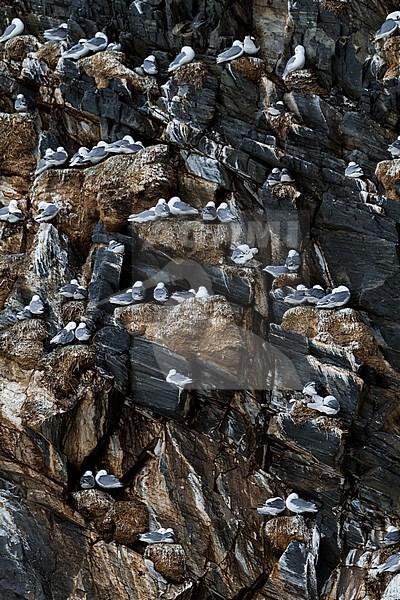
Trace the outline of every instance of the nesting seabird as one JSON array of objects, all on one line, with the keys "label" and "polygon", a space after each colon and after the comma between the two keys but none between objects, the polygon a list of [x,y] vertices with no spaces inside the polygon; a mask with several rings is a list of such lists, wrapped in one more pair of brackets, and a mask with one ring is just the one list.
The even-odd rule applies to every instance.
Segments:
[{"label": "nesting seabird", "polygon": [[218,55],[216,59],[216,63],[219,64],[226,62],[230,62],[230,61],[238,58],[243,55],[244,51],[243,44],[240,40],[235,40],[230,48],[224,51]]},{"label": "nesting seabird", "polygon": [[59,294],[64,297],[70,299],[79,300],[83,300],[87,298],[87,291],[84,287],[79,284],[78,280],[72,279],[69,283],[61,287],[59,291]]},{"label": "nesting seabird", "polygon": [[160,543],[175,543],[175,534],[171,528],[163,529],[165,528],[161,528],[154,532],[149,532],[139,535],[139,541],[147,544]]},{"label": "nesting seabird", "polygon": [[142,211],[139,213],[132,214],[128,217],[128,221],[130,222],[139,223],[145,223],[154,221],[158,219],[159,218],[155,210],[155,207],[152,207],[152,208]]},{"label": "nesting seabird", "polygon": [[80,487],[83,489],[91,489],[95,487],[95,479],[93,475],[92,471],[88,470],[84,474],[80,479]]},{"label": "nesting seabird", "polygon": [[307,407],[309,408],[328,415],[336,415],[340,410],[340,404],[338,400],[333,396],[329,395],[324,398],[318,395],[312,397],[314,402],[307,403]]},{"label": "nesting seabird", "polygon": [[278,168],[273,168],[271,172],[268,176],[266,181],[269,188],[273,188],[273,187],[281,182],[281,177],[282,171]]},{"label": "nesting seabird", "polygon": [[301,45],[296,45],[294,56],[291,57],[287,63],[284,71],[282,77],[283,80],[285,80],[289,74],[297,70],[303,69],[305,65],[305,48]]},{"label": "nesting seabird", "polygon": [[294,178],[288,170],[289,169],[283,168],[281,172],[280,182],[283,183],[292,183],[296,180]]},{"label": "nesting seabird", "polygon": [[258,248],[251,248],[246,244],[242,244],[234,248],[231,256],[231,260],[237,264],[241,266],[253,259],[258,252]]},{"label": "nesting seabird", "polygon": [[39,162],[39,163],[35,171],[35,176],[39,175],[39,174],[53,166],[51,162],[50,163],[50,159],[54,153],[54,151],[50,148],[46,149],[46,150],[44,155]]},{"label": "nesting seabird", "polygon": [[75,331],[75,337],[78,341],[83,342],[85,342],[89,340],[92,334],[92,332],[85,322],[82,321],[78,326]]},{"label": "nesting seabird", "polygon": [[124,244],[115,240],[110,240],[108,246],[107,250],[112,252],[115,254],[124,254],[125,250],[125,248]]},{"label": "nesting seabird", "polygon": [[146,296],[146,289],[142,281],[137,281],[133,284],[132,289],[132,299],[136,302],[141,302],[145,300]]},{"label": "nesting seabird", "polygon": [[191,289],[187,291],[181,291],[175,292],[171,295],[171,299],[172,299],[179,303],[179,304],[187,300],[194,298],[197,292],[193,289]]},{"label": "nesting seabird", "polygon": [[45,306],[39,295],[35,294],[32,298],[29,304],[29,310],[32,314],[33,315],[41,315],[43,314],[45,310]]},{"label": "nesting seabird", "polygon": [[109,303],[112,304],[120,306],[124,306],[132,304],[134,301],[132,297],[132,288],[128,288],[126,291],[120,294],[117,294],[109,298]]},{"label": "nesting seabird", "polygon": [[363,170],[360,166],[360,165],[352,161],[350,162],[349,162],[347,167],[345,170],[345,176],[351,178],[359,178],[364,176],[364,174]]},{"label": "nesting seabird", "polygon": [[253,55],[257,53],[260,49],[260,48],[261,47],[257,46],[255,38],[252,36],[248,35],[246,36],[245,36],[243,44],[244,52],[249,55]]},{"label": "nesting seabird", "polygon": [[161,218],[166,218],[170,216],[171,214],[170,209],[167,202],[164,198],[160,198],[157,203],[157,204],[154,208],[156,215]]},{"label": "nesting seabird", "polygon": [[341,307],[348,303],[350,299],[350,290],[345,286],[339,286],[338,288],[334,288],[331,293],[325,296],[319,300],[316,304],[317,308],[334,308]]},{"label": "nesting seabird", "polygon": [[87,46],[83,45],[87,40],[83,37],[79,42],[61,54],[61,58],[63,59],[78,60],[83,57],[89,54],[90,50]]},{"label": "nesting seabird", "polygon": [[141,66],[141,69],[148,75],[156,75],[158,72],[158,67],[157,62],[155,56],[152,54],[147,57],[146,57]]},{"label": "nesting seabird", "polygon": [[24,30],[24,24],[21,19],[17,18],[13,18],[9,26],[7,26],[0,38],[0,42],[5,42],[19,35],[21,35]]},{"label": "nesting seabird", "polygon": [[398,136],[398,137],[393,143],[388,146],[388,150],[391,154],[393,159],[394,158],[400,157],[400,136]]},{"label": "nesting seabird", "polygon": [[121,51],[122,47],[120,43],[114,42],[112,42],[108,44],[106,50],[109,51],[114,51],[118,52]]},{"label": "nesting seabird", "polygon": [[16,200],[11,200],[8,205],[0,209],[0,220],[12,224],[22,222],[25,218],[23,213],[18,207]]},{"label": "nesting seabird", "polygon": [[299,268],[301,265],[301,259],[299,253],[295,250],[291,249],[293,250],[289,250],[289,252],[285,262],[285,265],[289,272],[296,272]]},{"label": "nesting seabird", "polygon": [[163,303],[167,301],[169,297],[168,291],[164,283],[160,282],[159,282],[153,292],[153,298],[158,302]]},{"label": "nesting seabird", "polygon": [[311,288],[307,288],[306,286],[302,285],[298,285],[295,291],[284,298],[284,302],[294,306],[298,306],[302,304],[316,304],[319,300],[325,296],[325,292],[321,286],[317,285]]},{"label": "nesting seabird", "polygon": [[286,502],[286,506],[290,511],[294,513],[299,514],[310,512],[314,513],[318,511],[318,509],[314,503],[303,500],[294,492],[287,497]]},{"label": "nesting seabird", "polygon": [[207,222],[212,222],[216,220],[217,218],[217,212],[214,201],[209,201],[206,205],[206,206],[202,208],[201,215],[203,220]]},{"label": "nesting seabird", "polygon": [[374,40],[375,41],[382,39],[391,37],[397,30],[399,26],[400,22],[400,11],[394,11],[387,16],[385,21],[375,35]]},{"label": "nesting seabird", "polygon": [[59,208],[55,204],[46,202],[45,201],[41,201],[38,206],[39,211],[42,211],[34,217],[34,220],[39,223],[51,221],[59,212]]},{"label": "nesting seabird", "polygon": [[60,146],[55,152],[49,148],[46,151],[44,156],[39,163],[38,167],[35,171],[35,176],[39,175],[39,174],[48,169],[59,166],[63,165],[68,159],[68,155],[64,148]]},{"label": "nesting seabird", "polygon": [[69,164],[70,167],[79,167],[84,166],[90,164],[90,160],[86,157],[89,153],[89,149],[86,147],[80,147],[78,151],[71,158]]},{"label": "nesting seabird", "polygon": [[400,553],[391,556],[383,563],[377,567],[377,571],[380,573],[385,572],[389,572],[393,573],[396,572],[400,570]]},{"label": "nesting seabird", "polygon": [[50,344],[55,345],[65,345],[70,343],[74,341],[75,337],[74,331],[76,327],[76,322],[71,321],[55,336],[50,340]]},{"label": "nesting seabird", "polygon": [[223,223],[228,223],[233,221],[237,219],[237,218],[231,210],[226,202],[222,202],[217,209],[217,216],[220,222]]},{"label": "nesting seabird", "polygon": [[83,44],[88,50],[95,53],[106,49],[108,44],[108,38],[106,34],[102,32],[97,32],[93,38],[85,40]]},{"label": "nesting seabird", "polygon": [[65,41],[68,36],[68,23],[61,23],[60,25],[53,28],[48,29],[43,32],[43,37],[47,40],[51,42],[58,42]]},{"label": "nesting seabird", "polygon": [[391,526],[389,526],[383,540],[383,543],[387,546],[396,544],[400,542],[400,531],[397,527]]},{"label": "nesting seabird", "polygon": [[206,299],[210,297],[210,295],[206,287],[204,286],[200,286],[198,289],[198,290],[195,295],[195,298],[200,299]]},{"label": "nesting seabird", "polygon": [[184,387],[193,383],[193,379],[190,378],[178,372],[174,369],[171,369],[167,375],[166,377],[166,381],[176,386],[181,389],[185,388]]},{"label": "nesting seabird", "polygon": [[109,153],[107,149],[107,143],[103,141],[99,141],[96,146],[93,147],[86,156],[85,158],[93,165],[97,164],[103,160],[108,157]]},{"label": "nesting seabird", "polygon": [[[123,139],[119,141],[119,153],[124,154],[134,154],[144,149],[144,144],[140,141],[135,141],[130,135],[126,135]],[[108,145],[107,148],[108,150]]]},{"label": "nesting seabird", "polygon": [[123,484],[112,474],[108,474],[105,469],[98,471],[95,477],[96,482],[99,487],[105,490],[122,488]]},{"label": "nesting seabird", "polygon": [[308,382],[307,382],[303,388],[302,393],[309,396],[313,397],[318,395],[318,392],[316,386],[317,386],[316,382],[312,381]]},{"label": "nesting seabird", "polygon": [[23,94],[18,94],[14,103],[14,108],[17,113],[24,113],[28,112],[29,109],[27,100]]},{"label": "nesting seabird", "polygon": [[285,105],[284,104],[281,100],[269,106],[267,110],[269,115],[272,117],[280,116],[280,115],[285,113],[286,111]]},{"label": "nesting seabird", "polygon": [[185,215],[197,215],[199,211],[197,209],[182,201],[179,197],[175,196],[170,199],[168,203],[169,208],[172,215],[176,216]]},{"label": "nesting seabird", "polygon": [[275,516],[281,513],[285,510],[286,506],[285,500],[280,497],[275,497],[267,500],[266,501],[263,506],[257,507],[257,511],[260,515],[264,515]]},{"label": "nesting seabird", "polygon": [[194,59],[195,55],[194,50],[189,46],[183,46],[180,53],[178,55],[170,64],[168,68],[168,73],[173,72],[182,66],[189,63]]}]

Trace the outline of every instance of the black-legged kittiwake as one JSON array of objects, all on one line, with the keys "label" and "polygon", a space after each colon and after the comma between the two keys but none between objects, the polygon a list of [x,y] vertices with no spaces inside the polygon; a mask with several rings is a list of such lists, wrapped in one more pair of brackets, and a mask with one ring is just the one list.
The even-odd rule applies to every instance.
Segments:
[{"label": "black-legged kittiwake", "polygon": [[206,287],[204,286],[200,286],[198,289],[198,290],[195,295],[195,298],[200,299],[206,299],[210,297],[211,296]]},{"label": "black-legged kittiwake", "polygon": [[89,50],[95,53],[106,49],[108,44],[108,38],[106,34],[102,32],[97,32],[93,38],[88,39],[83,42],[83,45]]},{"label": "black-legged kittiwake", "polygon": [[17,18],[13,18],[11,22],[6,28],[0,37],[0,42],[5,42],[19,35],[21,35],[24,30],[24,24],[21,19]]},{"label": "black-legged kittiwake", "polygon": [[298,306],[302,304],[316,304],[319,300],[325,296],[325,292],[321,286],[317,285],[311,288],[307,288],[306,286],[302,285],[298,285],[295,291],[284,298],[284,302],[289,304],[293,306]]},{"label": "black-legged kittiwake", "polygon": [[169,208],[172,215],[176,216],[187,215],[197,215],[199,211],[195,208],[184,202],[177,196],[170,198],[168,204]]},{"label": "black-legged kittiwake", "polygon": [[55,204],[46,202],[45,201],[41,201],[38,206],[39,211],[42,211],[34,217],[35,221],[40,223],[44,222],[48,222],[52,220],[59,212],[59,208]]},{"label": "black-legged kittiwake", "polygon": [[387,530],[384,537],[383,542],[384,545],[388,546],[396,544],[400,542],[400,531],[397,527],[390,525],[387,529]]},{"label": "black-legged kittiwake", "polygon": [[50,340],[50,344],[55,345],[65,345],[70,343],[74,341],[75,337],[74,331],[76,328],[76,322],[71,321],[55,336]]},{"label": "black-legged kittiwake", "polygon": [[44,313],[45,309],[45,305],[44,303],[38,294],[34,294],[36,295],[33,295],[31,300],[29,304],[29,308],[30,312],[34,315],[41,315]]},{"label": "black-legged kittiwake", "polygon": [[400,157],[400,136],[398,136],[398,137],[393,143],[388,146],[388,151],[391,153],[392,157],[392,158],[396,158]]},{"label": "black-legged kittiwake", "polygon": [[164,283],[163,282],[159,282],[156,286],[153,292],[153,298],[158,302],[163,303],[167,301],[169,297],[169,294],[167,289]]},{"label": "black-legged kittiwake", "polygon": [[317,390],[317,383],[314,381],[310,381],[305,384],[303,388],[302,393],[306,395],[311,397],[316,396],[319,394],[319,390]]},{"label": "black-legged kittiwake", "polygon": [[91,149],[85,158],[93,165],[97,164],[108,157],[109,153],[107,149],[107,143],[103,141],[99,141],[96,146]]},{"label": "black-legged kittiwake", "polygon": [[282,171],[278,168],[273,168],[271,172],[268,176],[266,181],[268,186],[268,187],[273,188],[273,187],[281,182],[281,177]]},{"label": "black-legged kittiwake", "polygon": [[237,246],[237,247],[233,249],[231,257],[232,261],[241,266],[245,264],[249,261],[253,259],[258,252],[258,248],[251,248],[246,244],[242,244]]},{"label": "black-legged kittiwake", "polygon": [[69,162],[69,166],[72,167],[79,167],[86,166],[90,164],[90,160],[86,157],[89,153],[89,149],[86,147],[80,147],[78,151],[72,156]]},{"label": "black-legged kittiwake", "polygon": [[387,16],[385,21],[375,35],[374,40],[375,41],[386,38],[390,37],[396,32],[399,27],[400,21],[400,11],[394,11]]},{"label": "black-legged kittiwake", "polygon": [[119,306],[125,306],[134,303],[134,301],[132,297],[132,288],[128,288],[125,292],[111,296],[109,299],[109,303],[112,304]]},{"label": "black-legged kittiwake", "polygon": [[295,48],[295,53],[288,61],[282,76],[282,79],[285,80],[289,74],[297,70],[303,69],[305,65],[305,48],[301,45],[297,45]]},{"label": "black-legged kittiwake", "polygon": [[87,41],[85,38],[81,38],[78,43],[73,46],[69,49],[61,53],[61,58],[63,59],[78,60],[83,57],[87,56],[90,52],[90,49],[83,44]]},{"label": "black-legged kittiwake", "polygon": [[220,222],[223,223],[228,223],[233,221],[237,219],[237,218],[229,207],[227,203],[223,202],[218,206],[217,211],[217,216]]},{"label": "black-legged kittiwake", "polygon": [[151,208],[140,212],[141,213],[136,213],[132,214],[128,217],[128,221],[141,224],[141,223],[145,223],[154,221],[158,219],[158,216],[155,210],[155,206]]},{"label": "black-legged kittiwake", "polygon": [[272,117],[280,116],[280,115],[285,113],[286,111],[285,105],[284,104],[281,100],[269,106],[267,110],[268,114]]},{"label": "black-legged kittiwake", "polygon": [[123,485],[118,478],[111,474],[108,474],[106,470],[102,469],[103,470],[99,470],[95,477],[96,482],[99,487],[106,490],[113,489],[118,489],[123,487]]},{"label": "black-legged kittiwake", "polygon": [[92,472],[93,471],[87,470],[80,479],[80,487],[83,489],[91,489],[95,487],[95,479]]},{"label": "black-legged kittiwake", "polygon": [[108,246],[107,250],[112,252],[115,254],[124,254],[125,250],[125,245],[122,243],[115,240],[110,240]]},{"label": "black-legged kittiwake", "polygon": [[92,335],[92,331],[91,330],[88,326],[86,322],[82,321],[81,321],[77,328],[75,330],[75,337],[78,341],[83,342],[85,342],[89,340]]},{"label": "black-legged kittiwake", "polygon": [[154,208],[156,215],[161,218],[166,218],[170,216],[171,216],[170,208],[169,207],[167,202],[165,198],[160,198]]},{"label": "black-legged kittiwake", "polygon": [[207,222],[212,222],[216,220],[217,218],[217,212],[214,201],[209,201],[206,205],[206,206],[202,208],[201,215],[203,220]]},{"label": "black-legged kittiwake", "polygon": [[318,511],[318,509],[314,503],[303,500],[299,497],[297,493],[291,493],[286,499],[286,506],[290,511],[294,513],[299,514],[310,512],[314,513]]},{"label": "black-legged kittiwake", "polygon": [[255,38],[252,36],[248,35],[246,36],[245,36],[243,44],[244,52],[249,55],[253,55],[257,53],[260,49],[260,48],[261,47],[257,46]]},{"label": "black-legged kittiwake", "polygon": [[229,62],[242,56],[244,52],[243,43],[239,40],[235,40],[230,48],[227,49],[218,55],[216,59],[216,63],[219,64],[226,62]]},{"label": "black-legged kittiwake", "polygon": [[156,75],[158,72],[158,67],[157,62],[155,56],[152,54],[147,57],[146,57],[141,66],[141,67],[145,74],[150,75]]},{"label": "black-legged kittiwake", "polygon": [[142,281],[137,281],[133,284],[132,289],[132,297],[135,302],[141,302],[145,300],[146,296],[146,289]]},{"label": "black-legged kittiwake", "polygon": [[79,300],[83,300],[87,298],[87,291],[84,287],[79,284],[78,280],[73,279],[68,283],[61,287],[59,291],[60,295],[66,298],[70,299]]},{"label": "black-legged kittiwake", "polygon": [[175,543],[175,534],[171,528],[164,529],[163,527],[158,530],[153,532],[148,532],[139,535],[139,541],[147,544],[160,543]]},{"label": "black-legged kittiwake", "polygon": [[121,44],[117,42],[110,42],[107,46],[106,50],[109,51],[111,51],[120,52],[122,48]]},{"label": "black-legged kittiwake", "polygon": [[350,162],[349,162],[347,167],[345,170],[345,176],[351,178],[359,178],[364,176],[364,172],[360,165],[352,161]]},{"label": "black-legged kittiwake", "polygon": [[196,292],[193,288],[189,290],[179,291],[175,292],[171,295],[171,299],[172,299],[179,303],[179,304],[187,300],[191,299],[195,297]]},{"label": "black-legged kittiwake", "polygon": [[14,103],[14,107],[15,111],[22,114],[28,112],[29,108],[28,103],[24,95],[22,94],[18,94]]},{"label": "black-legged kittiwake", "polygon": [[345,286],[339,286],[338,288],[334,288],[331,293],[325,296],[319,300],[316,304],[317,308],[334,308],[341,307],[348,303],[350,299],[350,290]]},{"label": "black-legged kittiwake", "polygon": [[47,40],[53,42],[58,42],[65,41],[68,36],[68,23],[62,23],[55,27],[48,29],[43,32],[43,37]]},{"label": "black-legged kittiwake", "polygon": [[173,72],[183,65],[190,63],[194,59],[195,55],[194,50],[189,46],[183,46],[180,53],[177,56],[170,64],[168,68],[168,73]]},{"label": "black-legged kittiwake", "polygon": [[257,507],[257,511],[260,515],[264,515],[275,516],[281,513],[286,509],[286,505],[285,500],[280,497],[274,497],[266,500],[263,506]]},{"label": "black-legged kittiwake", "polygon": [[280,182],[283,183],[293,183],[295,180],[293,176],[291,174],[288,169],[284,168],[283,168],[281,172]]},{"label": "black-legged kittiwake", "polygon": [[385,572],[389,572],[394,573],[400,570],[400,552],[389,557],[385,562],[381,564],[377,567],[377,571],[380,573]]},{"label": "black-legged kittiwake", "polygon": [[185,388],[184,387],[193,383],[193,379],[182,374],[178,372],[174,369],[171,369],[167,375],[166,377],[166,381],[176,386],[181,389]]},{"label": "black-legged kittiwake", "polygon": [[0,220],[12,224],[22,222],[25,218],[23,213],[18,207],[17,200],[11,200],[8,205],[0,209]]},{"label": "black-legged kittiwake", "polygon": [[289,250],[287,258],[286,257],[285,265],[290,272],[296,272],[299,268],[301,265],[301,258],[299,254],[296,250],[292,249],[290,250]]},{"label": "black-legged kittiwake", "polygon": [[309,408],[328,415],[336,415],[340,410],[340,404],[338,400],[333,396],[329,395],[323,398],[320,395],[312,396],[313,401],[306,404],[308,408]]}]

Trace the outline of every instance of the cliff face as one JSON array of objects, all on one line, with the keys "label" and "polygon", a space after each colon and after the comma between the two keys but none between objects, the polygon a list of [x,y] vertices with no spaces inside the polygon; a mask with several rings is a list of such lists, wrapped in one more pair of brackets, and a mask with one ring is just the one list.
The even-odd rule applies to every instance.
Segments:
[{"label": "cliff face", "polygon": [[[25,22],[25,34],[0,46],[0,201],[17,200],[27,219],[21,224],[0,224],[0,381],[0,597],[4,600],[148,600],[154,598],[190,600],[399,599],[400,575],[377,574],[375,567],[396,551],[380,545],[385,527],[400,524],[399,299],[400,160],[391,160],[386,148],[398,135],[400,95],[398,72],[400,36],[371,43],[375,32],[398,3],[379,0],[322,0],[274,1],[87,0],[5,0],[0,7],[0,26],[19,16]],[[47,149],[63,145],[71,156],[81,146],[116,140],[129,133],[147,147],[134,156],[116,156],[81,170],[62,167],[32,176],[37,162]],[[231,224],[207,224],[194,217],[127,226],[127,216],[176,195],[200,209],[210,200],[233,202],[239,219]],[[151,289],[160,281],[178,289],[204,286],[216,296],[168,307],[149,302],[115,310],[108,297],[138,280]],[[41,46],[43,30],[66,20],[74,42],[102,30],[123,46],[121,52],[104,52],[58,66],[60,46]],[[289,308],[275,290],[300,283],[350,287],[351,299],[347,308],[328,311],[310,307]],[[285,407],[311,379],[319,382],[341,402],[339,417],[321,415],[299,403],[291,413]],[[261,517],[255,508],[273,495],[285,497],[293,490],[319,506],[317,515]],[[55,347],[48,342],[67,322],[88,318],[96,331],[90,343]],[[229,67],[214,64],[218,52],[251,32],[262,48],[256,57],[243,56]],[[119,491],[78,490],[82,472],[102,467],[122,478],[125,487]],[[282,265],[291,247],[302,254],[302,273],[272,280],[260,265]],[[137,535],[161,527],[173,527],[178,543],[144,548]],[[89,289],[88,301],[61,302],[58,289],[76,275]],[[283,67],[297,43],[306,46],[306,68],[281,81]],[[243,242],[260,249],[252,263],[240,268],[229,259],[232,247]],[[166,67],[184,44],[196,49],[195,61],[167,77]],[[45,316],[22,321],[15,316],[37,292],[46,303]],[[170,367],[195,378],[194,389],[181,392],[164,381]],[[53,222],[38,224],[32,219],[41,201],[53,202],[61,209]],[[274,167],[289,168],[296,182],[270,188],[265,180]],[[140,76],[133,71],[152,52],[161,67],[159,76]],[[27,114],[14,114],[13,99],[22,92],[34,108]],[[343,176],[349,160],[361,164],[366,177],[355,180]],[[282,98],[288,110],[272,118],[267,107]],[[106,250],[110,239],[125,244],[124,256]]]}]

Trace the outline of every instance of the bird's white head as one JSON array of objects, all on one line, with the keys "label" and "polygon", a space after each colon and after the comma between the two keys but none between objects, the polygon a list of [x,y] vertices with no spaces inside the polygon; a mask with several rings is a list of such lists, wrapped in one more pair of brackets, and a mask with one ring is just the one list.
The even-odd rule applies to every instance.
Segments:
[{"label": "bird's white head", "polygon": [[24,95],[22,94],[18,94],[17,97],[17,99],[24,99]]},{"label": "bird's white head", "polygon": [[32,301],[36,301],[40,300],[40,296],[38,295],[33,295],[32,297]]},{"label": "bird's white head", "polygon": [[299,55],[303,55],[305,54],[305,50],[303,46],[301,45],[297,45],[295,48],[295,52],[296,56]]},{"label": "bird's white head", "polygon": [[335,291],[338,292],[349,292],[349,289],[345,286],[342,285],[337,288],[335,288]]},{"label": "bird's white head", "polygon": [[57,147],[57,152],[65,152],[65,151],[64,147],[60,146],[61,147]]},{"label": "bird's white head", "polygon": [[176,374],[177,372],[175,369],[171,369],[168,374],[168,376],[171,376]]},{"label": "bird's white head", "polygon": [[312,289],[318,289],[323,291],[323,287],[320,285],[316,285],[312,287],[314,288]]},{"label": "bird's white head", "polygon": [[290,501],[298,498],[299,497],[297,493],[291,493],[287,498],[288,501]]},{"label": "bird's white head", "polygon": [[170,202],[173,204],[177,202],[180,202],[181,201],[180,197],[176,196],[172,197],[171,197],[169,201]]},{"label": "bird's white head", "polygon": [[398,21],[400,20],[400,11],[395,11],[391,13],[386,17],[386,20],[390,20],[389,19],[393,20]]},{"label": "bird's white head", "polygon": [[206,206],[211,207],[215,207],[215,202],[213,201],[209,201],[206,205]]},{"label": "bird's white head", "polygon": [[226,202],[222,202],[219,207],[220,208],[224,209],[228,208],[228,204]]},{"label": "bird's white head", "polygon": [[357,166],[357,163],[353,162],[355,161],[350,161],[348,164],[349,167],[353,167]]},{"label": "bird's white head", "polygon": [[301,284],[299,285],[298,285],[296,289],[299,290],[306,290],[307,288],[307,287]]},{"label": "bird's white head", "polygon": [[133,284],[133,288],[143,287],[141,286],[143,286],[143,282],[141,281],[137,281]]},{"label": "bird's white head", "polygon": [[70,283],[73,285],[79,285],[78,281],[77,279],[73,279],[69,281],[71,282]]},{"label": "bird's white head", "polygon": [[65,330],[70,331],[74,330],[76,327],[76,323],[72,321],[70,322],[65,326]]},{"label": "bird's white head", "polygon": [[85,471],[84,476],[93,476],[93,474],[91,470],[87,470],[89,471]]},{"label": "bird's white head", "polygon": [[167,204],[167,203],[166,199],[162,198],[160,198],[157,203],[157,205],[162,205]]},{"label": "bird's white head", "polygon": [[107,475],[107,471],[104,469],[102,469],[98,471],[97,476],[97,477]]},{"label": "bird's white head", "polygon": [[68,24],[66,23],[61,23],[59,26],[59,28],[66,29],[68,28]]},{"label": "bird's white head", "polygon": [[49,203],[45,202],[46,201],[41,201],[40,203],[39,201],[38,208],[39,210],[43,210],[47,208],[48,205],[49,207]]},{"label": "bird's white head", "polygon": [[243,45],[243,43],[239,40],[235,40],[232,44],[232,46],[237,46],[242,47]]},{"label": "bird's white head", "polygon": [[165,288],[165,284],[161,282],[160,282],[156,285],[156,289],[161,289]]},{"label": "bird's white head", "polygon": [[292,257],[297,255],[299,253],[296,250],[292,249],[291,249],[288,254],[289,257]]},{"label": "bird's white head", "polygon": [[45,152],[45,156],[44,154],[45,157],[51,156],[54,152],[51,148],[47,148]]},{"label": "bird's white head", "polygon": [[108,41],[108,37],[107,36],[104,32],[97,32],[95,35],[96,38],[100,38],[104,39]]}]

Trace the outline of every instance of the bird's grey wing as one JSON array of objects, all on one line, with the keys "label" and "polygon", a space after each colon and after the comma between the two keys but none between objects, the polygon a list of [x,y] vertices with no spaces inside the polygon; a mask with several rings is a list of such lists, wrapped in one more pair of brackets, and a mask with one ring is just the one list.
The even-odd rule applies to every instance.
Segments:
[{"label": "bird's grey wing", "polygon": [[0,208],[0,216],[7,216],[9,213],[9,209],[7,205],[6,207],[4,207]]},{"label": "bird's grey wing", "polygon": [[105,39],[98,37],[97,38],[93,38],[88,41],[88,45],[89,43],[97,48],[105,44]]},{"label": "bird's grey wing", "polygon": [[181,52],[174,60],[169,66],[169,68],[171,68],[180,64],[181,60],[183,60],[184,57],[185,59],[186,54],[183,52]]},{"label": "bird's grey wing", "polygon": [[142,66],[145,70],[150,71],[157,70],[157,67],[154,61],[149,60],[145,59]]},{"label": "bird's grey wing", "polygon": [[345,301],[348,297],[349,296],[348,292],[347,292],[341,291],[343,292],[339,292],[333,295],[336,302],[341,302]]},{"label": "bird's grey wing", "polygon": [[297,508],[301,510],[305,510],[314,509],[315,507],[313,503],[306,501],[303,500],[299,498],[292,500],[292,504]]},{"label": "bird's grey wing", "polygon": [[5,29],[5,30],[1,36],[2,37],[8,36],[9,35],[15,30],[16,26],[17,25],[11,24]]},{"label": "bird's grey wing", "polygon": [[193,208],[187,204],[187,203],[179,201],[178,201],[174,203],[174,208],[181,210],[187,210]]},{"label": "bird's grey wing", "polygon": [[400,554],[397,554],[390,556],[387,560],[385,564],[385,569],[392,568],[390,567],[396,566],[400,559]]},{"label": "bird's grey wing", "polygon": [[46,207],[44,211],[38,215],[41,217],[39,218],[54,216],[58,211],[57,207],[53,205]]},{"label": "bird's grey wing", "polygon": [[288,61],[285,68],[285,72],[287,73],[291,68],[294,64],[297,58],[296,56],[292,56]]},{"label": "bird's grey wing", "polygon": [[392,19],[387,19],[382,25],[375,35],[375,37],[381,36],[395,31],[397,27],[397,22]]},{"label": "bird's grey wing", "polygon": [[50,162],[63,160],[63,159],[67,158],[66,153],[62,152],[55,152],[51,155]]},{"label": "bird's grey wing", "polygon": [[400,541],[400,531],[396,530],[398,531],[393,531],[386,533],[385,538],[384,536],[384,541],[389,542],[396,542]]},{"label": "bird's grey wing", "polygon": [[275,499],[270,501],[268,500],[265,504],[266,508],[267,507],[278,509],[284,509],[286,505],[283,499],[279,498],[277,498]]},{"label": "bird's grey wing", "polygon": [[103,147],[95,147],[89,152],[88,157],[93,158],[98,158],[106,155],[107,153],[104,149]]},{"label": "bird's grey wing", "polygon": [[233,60],[235,57],[239,56],[243,53],[243,49],[239,46],[232,46],[232,47],[224,51],[218,55],[217,60],[220,61],[224,61]]},{"label": "bird's grey wing", "polygon": [[104,475],[100,476],[98,481],[103,485],[105,486],[109,486],[117,484],[120,484],[119,480],[113,475],[107,474],[108,475]]},{"label": "bird's grey wing", "polygon": [[84,48],[83,44],[79,43],[77,44],[76,44],[69,49],[63,54],[64,56],[67,55],[74,53],[79,50],[81,50]]}]

